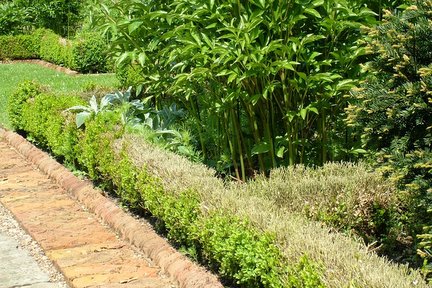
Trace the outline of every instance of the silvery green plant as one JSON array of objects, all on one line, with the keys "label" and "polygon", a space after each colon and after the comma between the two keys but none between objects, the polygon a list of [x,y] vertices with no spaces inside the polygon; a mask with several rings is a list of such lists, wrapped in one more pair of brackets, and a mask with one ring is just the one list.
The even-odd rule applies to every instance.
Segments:
[{"label": "silvery green plant", "polygon": [[98,103],[96,97],[93,95],[89,101],[89,105],[86,106],[82,105],[77,105],[69,108],[64,111],[79,111],[76,115],[76,124],[77,128],[79,128],[92,116],[110,109],[108,108],[112,105],[111,100],[111,95],[107,95],[103,97],[100,101],[100,103]]},{"label": "silvery green plant", "polygon": [[104,97],[108,97],[110,103],[114,106],[120,107],[121,117],[123,123],[132,126],[138,125],[146,121],[146,115],[148,115],[152,109],[145,107],[141,100],[136,99],[132,99],[132,92],[131,94],[132,87],[129,87],[125,92],[117,91],[111,94],[108,94]]},{"label": "silvery green plant", "polygon": [[79,105],[68,108],[66,111],[79,111],[76,115],[76,124],[79,129],[92,115],[96,115],[104,111],[110,110],[111,108],[118,107],[122,114],[122,120],[124,124],[128,124],[135,125],[141,122],[140,118],[137,116],[140,112],[146,110],[142,102],[138,100],[131,100],[131,87],[124,92],[118,91],[113,93],[107,94],[101,98],[99,104],[94,94],[89,101],[89,105],[85,106],[83,105]]}]

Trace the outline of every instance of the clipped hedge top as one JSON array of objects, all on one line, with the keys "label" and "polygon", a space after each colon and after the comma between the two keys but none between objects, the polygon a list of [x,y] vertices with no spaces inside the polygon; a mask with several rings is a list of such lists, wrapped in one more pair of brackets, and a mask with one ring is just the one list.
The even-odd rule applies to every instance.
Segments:
[{"label": "clipped hedge top", "polygon": [[[373,253],[369,252],[365,245],[339,233],[329,232],[333,230],[319,222],[307,220],[301,213],[307,200],[316,205],[331,205],[327,199],[339,197],[339,201],[349,203],[353,209],[360,204],[359,211],[365,212],[361,204],[375,198],[385,203],[391,202],[392,186],[379,175],[373,172],[364,164],[329,164],[317,169],[301,167],[282,168],[274,170],[270,178],[260,177],[246,184],[226,183],[215,177],[214,171],[201,164],[193,163],[178,155],[163,150],[148,143],[137,135],[126,134],[114,145],[116,150],[126,147],[127,154],[137,167],[145,166],[152,174],[157,176],[166,190],[176,194],[189,189],[198,192],[203,202],[201,206],[204,211],[223,209],[241,217],[251,220],[254,226],[263,231],[267,231],[276,235],[278,244],[289,261],[296,261],[305,253],[313,260],[324,265],[324,283],[329,287],[342,287],[352,282],[357,287],[412,287],[412,283],[421,283],[419,274],[410,272],[406,267],[394,265]],[[291,205],[274,205],[281,199]]]},{"label": "clipped hedge top", "polygon": [[[331,287],[411,287],[417,281],[417,287],[426,287],[417,273],[409,274],[407,268],[394,266],[373,253],[369,253],[365,246],[319,222],[308,220],[299,210],[293,209],[288,205],[275,205],[275,200],[284,193],[301,207],[306,200],[318,203],[328,195],[342,195],[340,201],[360,203],[358,195],[372,196],[376,193],[385,200],[388,193],[385,182],[381,181],[363,165],[332,164],[313,170],[300,167],[274,171],[270,179],[262,177],[246,184],[226,183],[213,176],[214,172],[200,164],[194,164],[179,156],[152,146],[136,135],[123,134],[120,116],[116,111],[102,112],[89,118],[84,129],[77,129],[69,113],[64,113],[66,108],[77,104],[77,98],[58,97],[44,93],[28,83],[15,95],[20,95],[10,112],[16,115],[19,126],[35,139],[72,163],[77,161],[86,168],[90,176],[118,189],[117,194],[128,202],[145,209],[164,220],[166,228],[170,229],[167,237],[185,237],[185,241],[199,241],[205,258],[214,263],[221,273],[233,277],[246,287],[251,287],[251,283],[257,279],[271,288],[271,283],[290,283],[291,287],[300,287],[295,284],[298,279],[309,280]],[[303,193],[303,186],[310,190],[313,186],[304,185],[290,190],[286,187],[297,182],[301,183],[303,179],[318,179],[323,186],[314,193]],[[272,246],[265,254],[264,258],[256,257],[255,247],[260,250],[267,244]],[[346,180],[330,181],[336,176]],[[364,191],[357,192],[358,187],[364,187]],[[269,270],[273,276],[267,279]],[[279,280],[279,276],[289,278]],[[354,176],[353,170],[359,170]]]}]

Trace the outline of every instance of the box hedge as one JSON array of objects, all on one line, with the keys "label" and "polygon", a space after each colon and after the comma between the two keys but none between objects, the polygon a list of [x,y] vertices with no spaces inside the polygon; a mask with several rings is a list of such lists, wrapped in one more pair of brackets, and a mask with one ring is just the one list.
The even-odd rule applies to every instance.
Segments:
[{"label": "box hedge", "polygon": [[0,60],[37,59],[41,59],[54,64],[72,69],[82,73],[103,73],[112,70],[109,64],[108,57],[108,45],[105,39],[100,35],[96,33],[83,33],[78,35],[73,39],[66,39],[61,37],[50,30],[46,29],[38,29],[29,34],[0,36]]},{"label": "box hedge", "polygon": [[34,59],[39,57],[39,39],[33,35],[4,35],[0,37],[0,60],[28,59]]},{"label": "box hedge", "polygon": [[[417,287],[426,287],[416,273],[410,274],[406,269],[391,265],[348,237],[335,233],[329,233],[328,228],[319,223],[307,220],[296,213],[274,205],[273,198],[267,199],[251,186],[226,185],[219,179],[212,177],[210,171],[196,164],[185,164],[181,157],[146,146],[141,145],[139,140],[133,141],[133,136],[125,134],[124,125],[118,112],[114,110],[96,114],[86,120],[84,129],[77,129],[72,121],[73,115],[64,109],[83,101],[76,97],[51,95],[43,91],[34,92],[34,84],[27,83],[20,86],[17,95],[32,92],[26,97],[19,97],[10,113],[16,113],[14,125],[25,131],[35,141],[47,147],[58,157],[66,159],[88,173],[91,178],[117,194],[125,206],[144,214],[151,215],[160,230],[176,245],[223,277],[224,284],[235,287],[410,287],[416,282]],[[160,160],[141,161],[150,155]],[[302,174],[310,173],[305,169]]]}]

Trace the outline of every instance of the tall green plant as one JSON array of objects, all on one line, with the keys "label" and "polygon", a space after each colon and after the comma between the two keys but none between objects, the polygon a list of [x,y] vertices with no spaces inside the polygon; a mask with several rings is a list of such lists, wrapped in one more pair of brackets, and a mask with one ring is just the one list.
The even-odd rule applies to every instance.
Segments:
[{"label": "tall green plant", "polygon": [[17,34],[22,33],[25,28],[30,25],[28,12],[17,5],[11,1],[3,1],[0,4],[0,35],[6,35]]},{"label": "tall green plant", "polygon": [[6,33],[12,33],[19,31],[28,30],[33,27],[40,28],[48,28],[63,36],[69,36],[74,34],[78,27],[81,19],[81,13],[84,6],[84,1],[74,0],[6,0],[4,4],[0,4],[0,11],[4,12],[0,14],[0,34],[6,30]]},{"label": "tall green plant", "polygon": [[[146,2],[130,0],[104,7],[106,23],[104,27],[106,34],[111,36],[118,65],[133,64],[142,66],[143,79],[137,90],[157,104],[167,99],[180,103],[189,111],[201,143],[201,149],[205,158],[209,159],[211,154],[225,155],[232,160],[232,167],[236,177],[244,179],[253,170],[257,168],[263,172],[275,166],[299,163],[318,164],[343,158],[352,145],[346,136],[348,132],[340,121],[347,101],[343,96],[359,79],[358,61],[364,54],[364,48],[357,43],[360,25],[374,23],[375,15],[360,1],[354,2],[342,0],[293,0],[249,1],[186,0]],[[211,143],[216,151],[206,151]],[[213,131],[210,137],[206,131]]]}]

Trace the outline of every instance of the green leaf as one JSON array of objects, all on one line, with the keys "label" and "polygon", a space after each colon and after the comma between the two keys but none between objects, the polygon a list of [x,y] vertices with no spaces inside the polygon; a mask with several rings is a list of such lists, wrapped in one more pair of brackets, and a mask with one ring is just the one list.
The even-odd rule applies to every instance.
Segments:
[{"label": "green leaf", "polygon": [[166,130],[159,130],[154,133],[157,135],[169,135],[175,137],[181,138],[181,134],[178,131],[174,130],[170,130],[164,129]]},{"label": "green leaf", "polygon": [[322,18],[318,11],[314,10],[316,9],[310,8],[306,8],[304,11],[304,12],[313,16],[317,18]]},{"label": "green leaf", "polygon": [[305,80],[306,81],[307,81],[307,77],[308,78],[306,74],[303,72],[297,72],[297,73],[301,79]]},{"label": "green leaf", "polygon": [[213,48],[213,46],[214,46],[212,42],[206,34],[202,33],[201,34],[201,35],[206,44],[211,48]]},{"label": "green leaf", "polygon": [[292,122],[297,115],[294,111],[289,111],[286,113],[286,117],[287,117],[289,122]]},{"label": "green leaf", "polygon": [[192,155],[193,153],[193,151],[189,148],[187,147],[182,145],[182,146],[177,147],[178,152],[183,155]]},{"label": "green leaf", "polygon": [[237,78],[237,74],[235,72],[231,72],[229,77],[228,78],[227,83],[231,83],[233,81]]},{"label": "green leaf", "polygon": [[313,60],[317,57],[321,55],[322,55],[322,53],[314,51],[310,56],[308,60],[308,61],[312,61]]},{"label": "green leaf", "polygon": [[276,155],[278,158],[283,158],[284,153],[285,151],[285,147],[283,146],[281,147],[277,150]]},{"label": "green leaf", "polygon": [[306,118],[308,108],[307,110],[307,108],[302,108],[304,109],[301,109],[299,114],[300,114],[301,117],[304,121]]},{"label": "green leaf", "polygon": [[143,21],[136,21],[132,22],[132,23],[128,25],[128,29],[130,35],[131,34],[143,24]]},{"label": "green leaf", "polygon": [[138,56],[138,61],[143,68],[145,65],[146,58],[146,54],[145,52],[141,52]]},{"label": "green leaf", "polygon": [[303,46],[307,44],[312,43],[316,41],[321,40],[325,38],[327,38],[323,35],[307,34],[307,35],[301,38],[300,44]]},{"label": "green leaf", "polygon": [[116,63],[116,64],[120,66],[124,62],[128,59],[130,58],[130,52],[125,52],[121,54],[120,57],[117,58]]},{"label": "green leaf", "polygon": [[263,95],[261,94],[257,94],[253,95],[250,99],[250,100],[253,106],[255,106],[262,97],[263,99]]},{"label": "green leaf", "polygon": [[199,36],[195,31],[191,31],[191,35],[195,41],[198,46],[200,47],[202,46],[202,42]]},{"label": "green leaf", "polygon": [[140,84],[136,86],[136,95],[140,95],[143,89],[143,84]]},{"label": "green leaf", "polygon": [[308,110],[318,115],[319,113],[318,109],[315,107],[308,107]]},{"label": "green leaf", "polygon": [[76,115],[76,124],[77,128],[80,128],[84,123],[87,119],[88,118],[90,117],[91,113],[87,111],[82,111]]},{"label": "green leaf", "polygon": [[336,86],[336,90],[339,91],[349,90],[355,86],[355,81],[351,79],[345,79],[340,81],[339,81]]},{"label": "green leaf", "polygon": [[280,60],[278,61],[274,61],[272,64],[272,66],[279,68],[276,70],[279,71],[281,69],[285,69],[293,71],[295,71],[293,65],[297,65],[300,63],[293,61],[284,60]]},{"label": "green leaf", "polygon": [[216,28],[217,27],[217,23],[213,23],[205,27],[205,29],[209,29]]},{"label": "green leaf", "polygon": [[83,111],[90,111],[89,107],[80,105],[76,105],[78,106],[74,106],[67,109],[64,111],[72,111],[76,110]]},{"label": "green leaf", "polygon": [[231,71],[230,71],[226,69],[223,70],[216,75],[216,76],[221,77],[219,76],[224,76],[229,75]]},{"label": "green leaf", "polygon": [[180,67],[182,67],[186,64],[183,62],[178,62],[180,63],[176,63],[173,67],[172,65],[171,71],[172,71]]},{"label": "green leaf", "polygon": [[324,5],[324,0],[315,0],[312,4],[313,7],[316,7]]},{"label": "green leaf", "polygon": [[97,101],[95,96],[93,95],[89,102],[91,108],[97,115],[98,111],[98,106]]},{"label": "green leaf", "polygon": [[269,152],[270,148],[270,145],[266,142],[261,142],[263,143],[256,144],[252,149],[252,155],[256,155],[265,153]]}]

